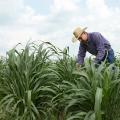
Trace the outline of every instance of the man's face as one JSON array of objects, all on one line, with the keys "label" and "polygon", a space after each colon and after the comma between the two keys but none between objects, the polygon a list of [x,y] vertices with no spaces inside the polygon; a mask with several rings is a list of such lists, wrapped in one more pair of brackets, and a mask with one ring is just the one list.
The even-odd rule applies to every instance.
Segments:
[{"label": "man's face", "polygon": [[84,31],[78,39],[80,41],[86,42],[88,38],[86,31],[85,33]]}]

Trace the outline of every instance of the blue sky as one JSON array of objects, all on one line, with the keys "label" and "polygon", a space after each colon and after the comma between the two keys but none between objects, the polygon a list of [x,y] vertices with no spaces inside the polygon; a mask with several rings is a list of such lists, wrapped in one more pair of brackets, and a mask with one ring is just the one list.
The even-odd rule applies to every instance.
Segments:
[{"label": "blue sky", "polygon": [[0,51],[0,55],[6,55],[4,54],[18,43],[26,44],[29,40],[33,41],[35,40],[39,40],[50,41],[61,49],[68,46],[70,47],[70,53],[73,55],[77,55],[79,44],[79,42],[78,42],[74,44],[71,42],[72,34],[73,30],[77,27],[79,26],[84,27],[88,26],[87,32],[92,32],[94,31],[102,33],[110,42],[115,52],[120,52],[119,46],[120,44],[120,10],[120,0],[0,0]]},{"label": "blue sky", "polygon": [[53,0],[34,0],[36,1],[32,0],[25,0],[25,5],[29,5],[30,6],[37,12],[41,14],[48,14],[50,9],[50,5],[54,4],[53,3]]}]

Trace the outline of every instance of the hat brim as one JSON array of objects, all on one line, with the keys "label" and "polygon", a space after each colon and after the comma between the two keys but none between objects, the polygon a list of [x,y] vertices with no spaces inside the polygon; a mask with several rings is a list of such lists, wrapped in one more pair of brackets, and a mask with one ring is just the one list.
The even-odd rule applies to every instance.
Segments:
[{"label": "hat brim", "polygon": [[75,43],[77,41],[79,40],[75,38],[77,37],[73,36],[72,38],[72,42]]},{"label": "hat brim", "polygon": [[81,33],[77,38],[74,36],[73,35],[72,41],[74,44],[77,40],[78,42],[78,40],[81,35],[87,28],[86,26],[85,28],[83,28]]},{"label": "hat brim", "polygon": [[81,34],[76,38],[78,41],[79,38],[82,34],[87,28],[86,26],[84,29],[83,27]]}]

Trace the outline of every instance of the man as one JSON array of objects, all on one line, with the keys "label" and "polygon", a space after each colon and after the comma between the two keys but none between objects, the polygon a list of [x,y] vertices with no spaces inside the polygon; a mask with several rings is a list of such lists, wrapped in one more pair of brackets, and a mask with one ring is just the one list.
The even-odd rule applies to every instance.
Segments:
[{"label": "man", "polygon": [[97,56],[96,57],[94,62],[97,64],[99,64],[103,61],[105,60],[105,57],[109,63],[113,63],[114,61],[114,53],[113,49],[112,49],[110,44],[109,41],[107,41],[99,32],[95,32],[87,33],[85,30],[88,28],[86,27],[82,29],[83,28],[79,27],[77,28],[73,31],[74,39],[73,37],[72,42],[80,41],[80,43],[78,55],[77,62],[76,66],[78,67],[84,63],[84,58],[86,54],[86,50],[87,51],[93,55]]}]

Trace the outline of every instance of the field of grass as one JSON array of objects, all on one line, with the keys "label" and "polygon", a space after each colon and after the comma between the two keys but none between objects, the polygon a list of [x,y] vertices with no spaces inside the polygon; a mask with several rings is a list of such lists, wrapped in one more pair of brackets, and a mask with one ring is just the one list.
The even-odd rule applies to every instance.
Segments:
[{"label": "field of grass", "polygon": [[39,45],[32,44],[27,44],[25,48],[20,50],[14,48],[7,53],[7,57],[3,60],[2,58],[0,61],[0,120],[120,120],[120,62],[119,55],[116,59],[115,63],[110,65],[104,62],[96,68],[91,59],[85,60],[85,65],[79,69],[81,70],[76,70],[75,66],[76,62],[74,57],[69,56],[69,49],[65,48],[63,51],[57,48],[50,43],[46,42]]}]

